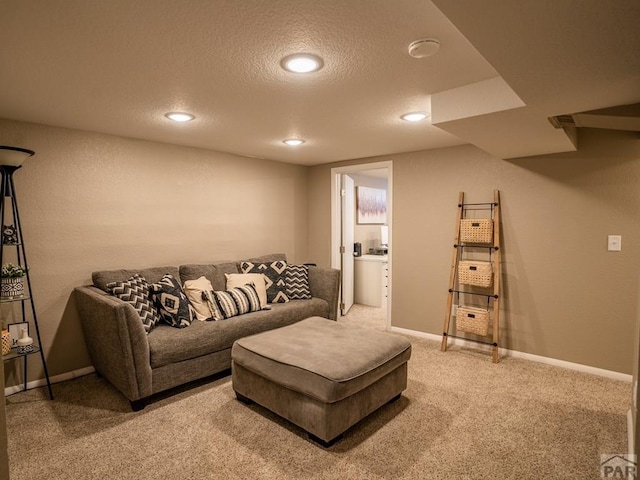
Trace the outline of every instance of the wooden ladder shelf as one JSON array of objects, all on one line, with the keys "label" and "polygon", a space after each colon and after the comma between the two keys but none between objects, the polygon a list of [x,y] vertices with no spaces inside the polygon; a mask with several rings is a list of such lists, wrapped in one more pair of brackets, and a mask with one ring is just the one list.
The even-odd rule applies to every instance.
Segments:
[{"label": "wooden ladder shelf", "polygon": [[[445,317],[441,349],[446,352],[449,337],[490,345],[493,352],[493,363],[499,363],[499,330],[501,263],[500,232],[500,196],[498,190],[494,190],[494,201],[485,203],[464,203],[464,192],[459,193],[457,216]],[[469,213],[483,210],[490,212],[490,217],[468,217]],[[488,255],[488,261],[474,260],[465,260],[468,253],[473,253],[475,257]],[[486,300],[486,308],[477,306],[478,300]],[[475,337],[459,336],[457,332],[470,333]],[[452,327],[451,317],[456,317],[455,328]],[[492,337],[491,342],[482,339]],[[449,334],[450,330],[454,330],[455,334]],[[466,305],[467,301],[473,305]]]}]

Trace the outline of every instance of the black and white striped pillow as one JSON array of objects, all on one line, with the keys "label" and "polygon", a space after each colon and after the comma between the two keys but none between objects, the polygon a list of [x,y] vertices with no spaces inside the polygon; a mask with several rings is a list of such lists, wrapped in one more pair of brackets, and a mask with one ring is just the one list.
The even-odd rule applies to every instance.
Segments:
[{"label": "black and white striped pillow", "polygon": [[203,298],[208,304],[211,314],[212,320],[221,320],[255,311],[261,310],[262,306],[256,288],[252,285],[248,284],[243,286],[234,288],[224,291],[203,291]]}]

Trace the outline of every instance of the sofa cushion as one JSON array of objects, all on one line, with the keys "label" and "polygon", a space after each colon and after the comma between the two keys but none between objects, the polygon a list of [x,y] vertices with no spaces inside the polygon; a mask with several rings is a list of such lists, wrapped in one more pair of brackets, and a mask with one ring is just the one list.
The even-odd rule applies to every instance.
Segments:
[{"label": "sofa cushion", "polygon": [[229,289],[225,291],[212,291],[204,292],[203,296],[206,300],[210,310],[210,315],[213,320],[222,320],[263,309],[255,286],[247,284],[239,287]]},{"label": "sofa cushion", "polygon": [[181,265],[179,268],[179,273],[182,284],[183,284],[188,280],[194,280],[203,276],[211,282],[213,290],[221,291],[226,289],[226,279],[225,274],[234,273],[241,273],[238,269],[236,262],[219,262],[221,263],[201,264],[193,264]]},{"label": "sofa cushion", "polygon": [[124,301],[132,305],[139,315],[147,334],[156,326],[160,319],[159,313],[150,296],[150,289],[149,284],[144,277],[137,274],[125,281],[117,281],[106,284],[106,288],[115,296]]},{"label": "sofa cushion", "polygon": [[309,267],[306,265],[296,265],[288,264],[285,274],[286,284],[286,294],[289,299],[309,299],[312,297],[309,284]]},{"label": "sofa cushion", "polygon": [[188,280],[184,282],[183,287],[184,292],[196,312],[196,318],[201,321],[207,320],[210,316],[210,310],[206,300],[202,297],[203,292],[214,290],[211,283],[206,277],[202,276],[195,280]]},{"label": "sofa cushion", "polygon": [[172,327],[181,328],[188,327],[196,317],[196,312],[179,283],[172,275],[166,273],[160,281],[149,286],[152,297],[159,312],[161,319]]},{"label": "sofa cushion", "polygon": [[287,265],[286,261],[280,260],[268,263],[253,263],[249,261],[244,261],[240,263],[241,272],[246,274],[251,273],[260,273],[264,275],[266,281],[267,299],[268,303],[287,303],[289,299],[286,294],[286,271]]},{"label": "sofa cushion", "polygon": [[[249,262],[255,264],[264,263],[271,263],[277,261],[287,261],[286,254],[282,253],[272,253],[274,254],[269,254],[257,257],[246,259],[241,261]],[[243,263],[238,261],[238,269],[240,272],[240,263]]]},{"label": "sofa cushion", "polygon": [[329,304],[324,300],[315,297],[310,300],[293,300],[287,303],[274,304],[271,310],[262,310],[231,318],[223,321],[193,322],[189,328],[181,329],[175,329],[161,323],[149,333],[147,337],[150,351],[150,364],[153,369],[172,363],[184,361],[217,352],[230,349],[234,341],[245,336],[288,325],[312,316],[320,316],[327,317],[329,313]]},{"label": "sofa cushion", "polygon": [[136,274],[138,274],[150,283],[155,283],[162,279],[165,274],[173,275],[177,279],[180,271],[174,266],[163,266],[161,267],[156,267],[140,269],[127,269],[111,270],[97,271],[92,273],[92,281],[93,285],[108,293],[111,293],[106,284],[116,282],[123,282],[128,280]]}]

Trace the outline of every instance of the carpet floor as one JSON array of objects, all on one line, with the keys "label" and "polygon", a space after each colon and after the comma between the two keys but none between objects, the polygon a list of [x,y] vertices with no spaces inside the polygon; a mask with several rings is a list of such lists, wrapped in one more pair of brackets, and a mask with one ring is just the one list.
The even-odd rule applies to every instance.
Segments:
[{"label": "carpet floor", "polygon": [[326,450],[308,439],[305,432],[257,405],[246,406],[235,399],[229,375],[213,378],[160,396],[141,412],[131,412],[128,401],[105,380],[93,374],[54,385],[55,401],[48,401],[45,389],[39,388],[6,397],[11,480],[42,479],[194,480],[217,479],[548,479],[599,479],[600,454],[627,453],[626,413],[630,406],[630,384],[515,358],[503,358],[499,364],[492,364],[489,354],[455,346],[442,353],[437,342],[410,337],[413,351],[409,362],[408,387],[399,401],[386,405],[347,431],[342,440]]}]

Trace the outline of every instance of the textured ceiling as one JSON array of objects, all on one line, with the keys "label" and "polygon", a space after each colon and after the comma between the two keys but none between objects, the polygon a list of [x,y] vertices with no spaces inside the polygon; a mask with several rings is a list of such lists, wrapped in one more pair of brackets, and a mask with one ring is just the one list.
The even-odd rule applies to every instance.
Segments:
[{"label": "textured ceiling", "polygon": [[[596,0],[533,1],[495,0],[489,3],[469,0],[436,1],[444,13],[428,0],[108,0],[2,0],[0,20],[0,117],[203,148],[306,165],[471,143],[504,158],[573,149],[562,132],[550,126],[547,116],[640,101],[639,35],[634,27],[640,16],[638,0],[617,0],[611,4]],[[278,64],[283,56],[301,52],[315,53],[324,59],[324,67],[313,75],[286,73]],[[441,49],[434,57],[412,59],[406,51],[411,41],[430,37],[440,39]],[[433,109],[433,121],[410,124],[399,119],[403,112]],[[193,112],[195,121],[175,125],[162,115],[175,110]],[[587,30],[595,24],[597,34],[618,36],[620,41],[593,42]],[[284,146],[282,138],[303,137],[307,143],[297,148]],[[584,53],[576,41],[582,38],[599,48]],[[578,86],[549,80],[559,72],[561,80],[583,80]],[[586,79],[591,64],[600,65],[594,80]]]}]

